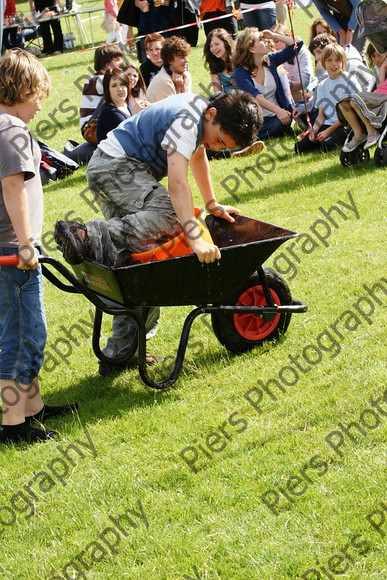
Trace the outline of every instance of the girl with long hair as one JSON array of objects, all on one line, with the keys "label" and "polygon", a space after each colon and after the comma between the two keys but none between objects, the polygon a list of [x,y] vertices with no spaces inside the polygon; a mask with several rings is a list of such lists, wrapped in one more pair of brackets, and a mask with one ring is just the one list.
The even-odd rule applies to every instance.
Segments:
[{"label": "girl with long hair", "polygon": [[130,83],[128,75],[120,69],[114,68],[106,72],[103,79],[103,96],[104,100],[98,117],[97,126],[97,137],[98,143],[106,138],[107,133],[119,125],[122,121],[126,119],[131,115],[128,106],[128,98],[130,90]]},{"label": "girl with long hair", "polygon": [[[248,28],[239,36],[233,60],[234,68],[234,80],[238,88],[252,94],[263,109],[264,122],[258,136],[259,140],[280,136],[288,132],[292,119],[292,110],[294,106],[294,101],[291,93],[288,79],[285,71],[277,70],[283,63],[295,57],[303,45],[302,41],[297,42],[296,48],[292,38],[268,30],[260,31],[256,28]],[[285,43],[285,49],[272,52],[273,44],[276,40]]]},{"label": "girl with long hair", "polygon": [[203,52],[205,59],[205,66],[209,68],[214,92],[220,91],[227,92],[235,88],[232,82],[233,76],[232,56],[235,46],[235,42],[230,34],[224,28],[216,28],[209,32],[204,47]]},{"label": "girl with long hair", "polygon": [[322,34],[329,34],[335,37],[335,33],[334,31],[328,24],[324,18],[320,17],[320,18],[315,19],[310,28],[310,35],[309,44],[317,35]]}]

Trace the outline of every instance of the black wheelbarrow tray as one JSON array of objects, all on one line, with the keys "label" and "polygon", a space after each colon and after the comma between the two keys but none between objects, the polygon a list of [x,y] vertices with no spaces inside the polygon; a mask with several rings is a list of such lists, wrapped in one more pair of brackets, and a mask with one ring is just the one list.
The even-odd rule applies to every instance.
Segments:
[{"label": "black wheelbarrow tray", "polygon": [[[235,224],[214,216],[206,216],[206,223],[214,242],[221,250],[221,259],[209,264],[200,263],[195,254],[112,269],[86,259],[81,264],[73,266],[75,276],[59,261],[50,257],[42,257],[43,273],[55,285],[64,291],[82,293],[96,308],[93,333],[93,350],[98,359],[114,365],[124,361],[110,359],[102,353],[99,345],[103,313],[131,315],[138,325],[138,336],[134,343],[132,356],[138,345],[140,377],[149,387],[160,389],[167,388],[177,380],[182,368],[191,326],[195,318],[202,313],[210,313],[214,332],[219,341],[229,350],[235,353],[245,352],[269,340],[277,339],[288,327],[292,313],[304,312],[308,309],[306,304],[292,298],[286,282],[273,270],[261,267],[266,259],[285,241],[298,235],[296,232],[243,216],[235,216]],[[168,378],[161,382],[152,381],[147,372],[146,357],[146,334],[144,320],[147,306],[196,305],[184,321],[173,370]],[[56,269],[71,285],[65,284],[46,265]]]}]

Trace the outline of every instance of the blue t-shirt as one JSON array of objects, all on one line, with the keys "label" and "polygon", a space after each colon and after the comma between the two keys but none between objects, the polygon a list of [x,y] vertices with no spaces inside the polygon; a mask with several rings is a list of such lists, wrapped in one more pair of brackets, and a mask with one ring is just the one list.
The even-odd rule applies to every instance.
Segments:
[{"label": "blue t-shirt", "polygon": [[[108,154],[110,154],[109,148],[118,146],[127,157],[135,158],[148,164],[154,177],[159,180],[167,175],[167,151],[161,145],[168,130],[174,121],[180,118],[188,120],[181,125],[183,131],[196,133],[196,143],[198,148],[202,136],[203,112],[208,107],[208,100],[203,96],[186,93],[172,96],[152,104],[133,116],[124,121],[116,128],[107,135],[107,139],[100,144],[100,148]],[[170,143],[171,148],[176,149],[175,142],[185,136],[177,134],[170,138],[175,141]]]}]

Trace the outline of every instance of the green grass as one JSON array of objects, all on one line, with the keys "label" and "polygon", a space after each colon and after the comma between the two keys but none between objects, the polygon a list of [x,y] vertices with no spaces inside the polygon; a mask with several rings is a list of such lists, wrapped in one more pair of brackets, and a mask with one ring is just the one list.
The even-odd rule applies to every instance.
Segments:
[{"label": "green grass", "polygon": [[[63,293],[45,281],[45,296],[49,333],[46,352],[55,355],[52,346],[73,323],[80,325],[67,364],[60,360],[52,372],[42,371],[41,388],[47,403],[80,401],[79,415],[46,425],[59,429],[60,441],[2,449],[0,456],[0,504],[19,510],[14,525],[0,527],[2,550],[0,577],[9,579],[49,579],[60,571],[78,555],[90,564],[90,549],[86,549],[111,523],[109,515],[117,517],[130,508],[138,512],[139,499],[149,524],[132,515],[136,530],[127,524],[127,536],[121,535],[116,554],[99,552],[86,577],[91,579],[118,578],[170,580],[184,577],[233,580],[301,578],[308,569],[322,567],[335,578],[328,565],[336,566],[342,577],[361,580],[385,578],[384,538],[365,520],[385,499],[385,418],[379,411],[380,425],[359,435],[354,427],[355,442],[346,437],[339,457],[324,439],[339,425],[357,421],[372,397],[380,397],[384,391],[386,319],[378,303],[369,324],[362,318],[354,331],[346,330],[340,316],[364,294],[363,284],[373,285],[386,273],[383,221],[385,206],[385,169],[377,169],[372,160],[366,167],[342,168],[337,153],[313,154],[300,158],[276,144],[275,169],[259,178],[247,173],[253,187],[241,180],[234,199],[224,187],[225,178],[255,165],[255,158],[211,162],[211,172],[218,201],[237,205],[244,214],[312,235],[316,245],[308,254],[299,241],[293,248],[299,262],[285,244],[265,263],[270,267],[282,251],[284,257],[275,263],[284,271],[286,256],[298,270],[287,278],[293,297],[309,303],[308,313],[293,316],[289,329],[281,341],[238,357],[225,351],[201,319],[194,323],[184,372],[173,389],[158,393],[145,389],[134,370],[113,378],[99,377],[88,328],[90,305],[85,298]],[[260,415],[244,397],[248,390],[278,378],[282,368],[316,341],[334,323],[341,332],[336,353],[323,351],[321,360],[283,393],[273,387],[277,401],[264,394]],[[67,55],[43,61],[52,76],[52,92],[32,128],[48,117],[63,98],[78,108],[80,95],[73,83],[92,62],[92,51]],[[97,216],[79,195],[87,185],[83,167],[66,180],[45,186],[45,232],[52,231],[55,221],[69,212],[86,220]],[[48,491],[38,490],[43,474],[60,454],[58,444],[64,449],[77,439],[86,442],[84,428],[88,430],[98,456],[86,450],[83,458],[72,452],[75,463],[64,477],[65,485],[56,479]],[[188,307],[163,310],[159,332],[149,347],[152,353],[173,355]],[[277,517],[262,503],[260,495],[283,487],[317,456],[329,469],[309,467],[306,492],[289,502],[280,494]],[[344,207],[348,219],[338,216],[325,245],[312,233],[316,220],[323,218],[320,207],[328,210],[340,200],[347,203],[350,189],[360,217]],[[63,128],[57,127],[49,144],[60,150],[67,138],[80,139],[76,119],[69,121],[69,112],[56,115]],[[198,447],[226,421],[229,437],[223,450],[206,456]],[[198,48],[191,50],[190,69],[196,84],[210,82],[202,66],[203,35]],[[199,453],[195,474],[178,455],[187,446],[195,446]],[[309,19],[298,9],[295,17],[296,31],[306,39]],[[30,517],[22,498],[14,495],[24,491],[34,504],[35,514]],[[22,488],[34,479],[34,499]],[[9,521],[11,512],[0,508],[0,520]],[[103,340],[110,334],[108,316],[103,326]],[[95,19],[95,38],[105,38]],[[192,183],[195,200],[200,203],[197,187]],[[294,141],[289,137],[284,143],[289,151]],[[243,418],[245,423],[229,424]],[[371,424],[371,415],[362,415]],[[54,248],[50,254],[60,257]]]}]

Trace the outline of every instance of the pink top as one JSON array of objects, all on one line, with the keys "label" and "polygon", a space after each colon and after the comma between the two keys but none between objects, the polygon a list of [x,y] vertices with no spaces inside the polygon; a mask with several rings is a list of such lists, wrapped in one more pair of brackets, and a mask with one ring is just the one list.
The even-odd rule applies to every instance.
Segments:
[{"label": "pink top", "polygon": [[118,14],[117,1],[115,0],[104,0],[104,5],[105,13],[110,14],[115,18],[116,18]]},{"label": "pink top", "polygon": [[381,93],[387,95],[387,79],[373,92],[377,93]]}]

